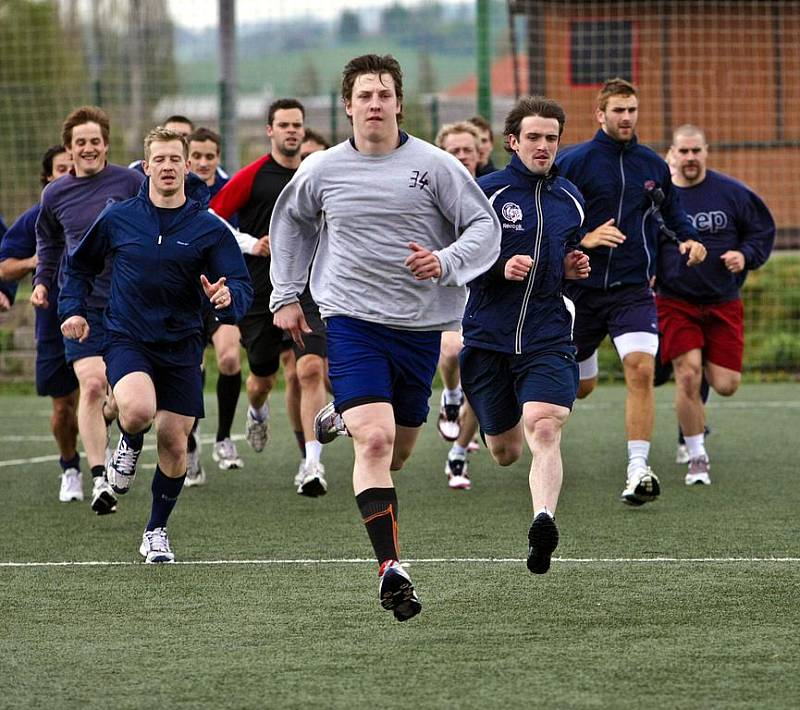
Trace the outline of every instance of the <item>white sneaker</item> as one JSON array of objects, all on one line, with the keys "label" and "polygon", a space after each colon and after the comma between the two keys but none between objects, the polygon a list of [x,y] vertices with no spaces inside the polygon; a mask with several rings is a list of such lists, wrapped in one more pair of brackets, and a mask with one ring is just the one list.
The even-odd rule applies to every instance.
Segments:
[{"label": "white sneaker", "polygon": [[174,563],[175,559],[174,554],[171,550],[166,528],[156,528],[151,531],[145,531],[143,535],[142,542],[139,549],[140,554],[145,558],[145,563],[151,564],[160,563]]},{"label": "white sneaker", "polygon": [[699,484],[700,485],[711,485],[711,481],[709,475],[710,465],[707,457],[703,456],[689,461],[688,467],[688,471],[685,477],[685,484],[688,486]]},{"label": "white sneaker", "polygon": [[655,500],[660,493],[660,484],[658,479],[649,466],[640,466],[629,471],[627,477],[626,486],[622,493],[622,499],[626,504],[634,506],[640,506],[647,502]]},{"label": "white sneaker", "polygon": [[327,494],[327,483],[325,479],[325,466],[320,462],[314,462],[305,465],[303,477],[297,489],[297,493],[309,497],[316,497]]},{"label": "white sneaker", "polygon": [[468,463],[465,457],[458,457],[449,455],[446,462],[445,469],[448,479],[448,485],[451,490],[471,490],[471,481],[468,475]]},{"label": "white sneaker", "polygon": [[[234,442],[230,438],[226,438],[213,444],[212,459],[217,463],[219,468],[223,470],[235,469],[239,469],[243,468],[243,460],[239,457],[237,449]],[[260,451],[260,449],[255,450]]]},{"label": "white sneaker", "polygon": [[[252,408],[248,406],[246,417],[246,428],[245,437],[255,452],[261,452],[268,440],[269,434],[269,414],[261,421],[253,417]],[[229,469],[234,466],[228,466]]]},{"label": "white sneaker", "polygon": [[206,474],[202,466],[200,459],[200,449],[196,448],[191,452],[187,452],[187,470],[184,485],[188,487],[200,486],[206,484]]},{"label": "white sneaker", "polygon": [[81,501],[85,500],[82,487],[82,473],[76,468],[67,468],[61,475],[61,482],[59,496],[60,502]]},{"label": "white sneaker", "polygon": [[127,493],[135,477],[136,471],[136,465],[142,449],[135,449],[129,446],[124,439],[124,435],[121,434],[118,443],[111,460],[106,470],[106,477],[113,490],[118,494],[123,494]]},{"label": "white sneaker", "polygon": [[480,443],[477,436],[471,440],[467,446],[467,453],[474,453],[480,450]]},{"label": "white sneaker", "polygon": [[463,394],[460,402],[453,404],[445,404],[445,392],[441,392],[440,407],[437,423],[437,428],[442,438],[446,441],[452,442],[456,440],[460,433],[460,409],[463,402]]},{"label": "white sneaker", "polygon": [[294,478],[294,486],[299,489],[305,476],[306,459],[301,459],[297,472]]},{"label": "white sneaker", "polygon": [[688,464],[690,460],[687,445],[678,443],[676,453],[676,464]]},{"label": "white sneaker", "polygon": [[93,486],[91,507],[97,515],[104,515],[116,512],[117,499],[110,485],[104,476],[93,477]]}]

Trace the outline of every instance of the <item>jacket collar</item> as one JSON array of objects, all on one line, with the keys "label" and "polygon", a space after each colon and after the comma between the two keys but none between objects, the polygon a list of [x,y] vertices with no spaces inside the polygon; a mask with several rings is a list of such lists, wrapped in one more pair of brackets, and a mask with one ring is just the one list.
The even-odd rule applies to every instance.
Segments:
[{"label": "jacket collar", "polygon": [[638,140],[635,134],[632,137],[630,141],[624,143],[615,140],[601,129],[596,132],[593,141],[607,148],[611,148],[619,152],[626,150],[631,150],[638,145]]},{"label": "jacket collar", "polygon": [[[198,200],[196,195],[190,192],[188,177],[184,188],[187,198],[180,210],[180,217],[173,222],[176,224],[183,219],[186,214],[201,211],[205,209],[202,199],[203,194],[208,194],[208,189],[204,182],[197,176],[190,173],[195,179],[200,181],[205,189],[205,193],[201,193],[201,200]],[[143,202],[147,209],[154,212],[157,208],[152,202],[149,196],[149,190],[150,178],[148,175],[142,183],[137,197]],[[198,187],[197,183],[194,183],[193,187]]]},{"label": "jacket collar", "polygon": [[540,180],[550,180],[558,175],[558,170],[555,161],[547,175],[540,175],[532,173],[524,164],[516,153],[514,153],[508,166],[512,170],[527,180],[532,182],[536,182]]}]

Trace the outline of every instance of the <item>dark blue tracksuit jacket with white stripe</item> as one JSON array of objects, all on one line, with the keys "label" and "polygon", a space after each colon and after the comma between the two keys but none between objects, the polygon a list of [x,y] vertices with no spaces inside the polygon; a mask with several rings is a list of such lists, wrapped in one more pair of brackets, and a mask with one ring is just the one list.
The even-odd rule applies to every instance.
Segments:
[{"label": "dark blue tracksuit jacket with white stripe", "polygon": [[[659,212],[664,224],[675,233],[678,240],[697,239],[697,234],[681,205],[666,162],[651,149],[638,143],[635,136],[627,143],[616,141],[599,129],[593,139],[566,149],[558,155],[556,162],[560,174],[574,184],[586,199],[586,217],[585,232],[592,231],[613,217],[615,226],[626,236],[625,242],[614,248],[602,246],[586,250],[591,262],[591,273],[589,278],[571,283],[570,288],[612,289],[624,285],[648,285],[655,274],[659,242],[663,236],[660,232]],[[663,200],[658,208],[650,195],[658,194],[659,189]]]},{"label": "dark blue tracksuit jacket with white stripe", "polygon": [[[546,176],[533,175],[515,154],[506,168],[480,178],[478,184],[489,199],[501,223],[502,233],[500,257],[492,268],[469,284],[469,295],[463,320],[463,333],[465,345],[513,354],[572,350],[572,316],[562,295],[565,254],[577,247],[583,233],[584,200],[574,185],[556,174],[555,168]],[[534,261],[526,280],[510,281],[504,278],[505,264],[513,255],[528,254]]]},{"label": "dark blue tracksuit jacket with white stripe", "polygon": [[235,238],[228,227],[217,217],[208,211],[203,201],[189,196],[162,234],[157,210],[148,196],[149,178],[136,197],[110,205],[104,210],[65,262],[65,281],[59,299],[59,316],[62,322],[71,315],[86,315],[85,299],[91,290],[94,276],[102,270],[107,252],[112,260],[111,292],[104,316],[105,329],[147,343],[175,342],[204,332],[203,309],[207,298],[199,281],[203,273],[212,284],[224,275],[232,297],[232,305],[214,312],[222,323],[236,323],[248,312],[253,296],[249,274]]}]

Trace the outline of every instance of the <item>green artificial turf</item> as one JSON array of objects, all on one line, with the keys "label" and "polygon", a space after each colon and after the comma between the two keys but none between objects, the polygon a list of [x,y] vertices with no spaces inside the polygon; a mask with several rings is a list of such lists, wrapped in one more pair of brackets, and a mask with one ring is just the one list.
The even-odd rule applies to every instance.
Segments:
[{"label": "green artificial turf", "polygon": [[[422,615],[402,625],[378,607],[376,568],[371,553],[349,486],[352,446],[342,439],[324,448],[330,494],[313,501],[296,495],[291,484],[299,456],[278,395],[273,400],[272,438],[260,456],[238,441],[245,469],[219,472],[209,456],[216,408],[211,396],[201,431],[208,486],[184,490],[169,527],[179,565],[159,567],[141,565],[137,547],[148,515],[153,451],[144,452],[135,485],[114,516],[94,517],[87,503],[59,504],[56,461],[2,464],[51,455],[47,399],[0,396],[0,495],[4,501],[0,562],[114,562],[118,565],[0,567],[0,708],[535,708],[796,708],[800,694],[800,530],[796,466],[790,456],[800,423],[799,386],[747,384],[733,399],[712,398],[709,408],[712,487],[684,487],[684,467],[674,465],[675,431],[671,385],[659,390],[651,465],[662,480],[662,499],[635,510],[618,502],[625,476],[624,388],[603,385],[574,411],[563,437],[565,481],[557,516],[562,539],[549,574],[534,578],[523,561],[530,515],[527,476],[529,457],[504,470],[491,463],[485,448],[470,458],[473,491],[449,492],[443,470],[447,447],[436,435],[432,416],[406,469],[397,475],[402,550],[424,605]],[[235,431],[244,427],[241,405]]]}]

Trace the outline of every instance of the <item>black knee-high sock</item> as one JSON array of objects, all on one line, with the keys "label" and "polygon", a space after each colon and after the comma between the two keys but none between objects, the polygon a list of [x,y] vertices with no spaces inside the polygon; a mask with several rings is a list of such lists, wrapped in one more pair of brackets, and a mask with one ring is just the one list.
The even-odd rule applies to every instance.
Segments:
[{"label": "black knee-high sock", "polygon": [[302,458],[305,458],[305,442],[306,444],[304,433],[303,431],[293,431],[296,438],[296,441],[301,452]]},{"label": "black knee-high sock", "polygon": [[220,374],[217,381],[218,421],[217,442],[230,437],[231,429],[236,410],[241,389],[241,371],[231,375]]},{"label": "black knee-high sock", "polygon": [[151,517],[145,529],[151,531],[158,527],[165,527],[168,519],[175,506],[185,480],[185,474],[178,478],[167,477],[157,465],[151,487],[152,497]]},{"label": "black knee-high sock", "polygon": [[[704,405],[707,403],[709,397],[710,391],[710,386],[704,375],[701,382],[700,392],[701,398]],[[679,433],[679,444],[685,444],[684,435],[679,425],[678,431]],[[708,427],[705,427],[705,433],[708,434]]]},{"label": "black knee-high sock", "polygon": [[700,393],[703,404],[706,404],[709,398],[710,388],[709,384],[704,375],[701,384]]},{"label": "black knee-high sock", "polygon": [[399,560],[399,550],[397,538],[397,496],[394,488],[371,488],[357,494],[356,501],[379,564],[389,559]]}]

